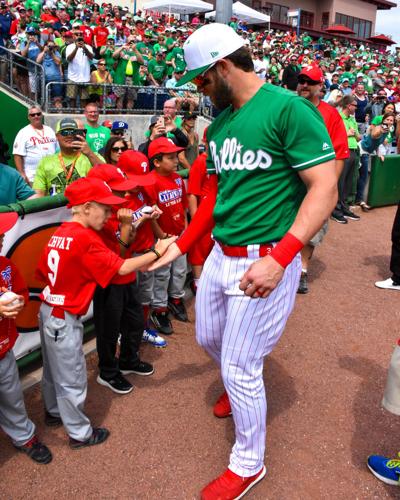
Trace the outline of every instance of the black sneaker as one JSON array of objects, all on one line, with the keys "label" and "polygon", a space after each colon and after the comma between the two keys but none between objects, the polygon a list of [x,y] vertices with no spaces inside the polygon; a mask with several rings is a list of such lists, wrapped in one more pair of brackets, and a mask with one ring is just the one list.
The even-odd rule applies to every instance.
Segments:
[{"label": "black sneaker", "polygon": [[69,444],[70,448],[74,449],[78,449],[89,446],[100,444],[102,443],[109,437],[110,433],[106,428],[93,428],[93,431],[91,437],[85,441],[79,441],[72,438],[69,439]]},{"label": "black sneaker", "polygon": [[299,285],[297,292],[299,294],[307,294],[309,290],[308,291],[307,278],[307,273],[302,271],[300,280]]},{"label": "black sneaker", "polygon": [[360,220],[360,216],[357,215],[350,210],[348,209],[343,209],[343,214],[346,219],[349,219],[357,221]]},{"label": "black sneaker", "polygon": [[103,378],[99,375],[97,377],[97,382],[101,385],[110,388],[114,392],[120,394],[126,394],[130,393],[133,389],[133,387],[131,383],[123,377],[120,372],[111,379],[107,380]]},{"label": "black sneaker", "polygon": [[153,374],[154,372],[154,367],[149,363],[142,361],[140,361],[136,363],[131,365],[125,365],[119,366],[121,373],[125,375],[130,374],[134,374],[144,376],[148,376]]},{"label": "black sneaker", "polygon": [[330,218],[338,223],[343,224],[347,224],[348,222],[346,218],[342,215],[340,214],[332,213]]},{"label": "black sneaker", "polygon": [[178,320],[183,322],[187,322],[188,320],[187,312],[184,303],[182,299],[179,299],[169,298],[168,303],[168,308],[171,313]]},{"label": "black sneaker", "polygon": [[42,443],[38,439],[35,434],[28,442],[21,446],[16,446],[17,449],[22,452],[27,454],[32,460],[40,464],[49,464],[52,460],[52,455],[49,449]]},{"label": "black sneaker", "polygon": [[62,425],[63,425],[62,419],[60,417],[52,415],[46,410],[45,411],[45,416],[44,421],[46,426],[51,427],[58,427]]},{"label": "black sneaker", "polygon": [[155,328],[161,333],[165,335],[169,335],[173,333],[173,328],[168,316],[168,311],[152,311],[149,316],[150,319],[154,325]]}]

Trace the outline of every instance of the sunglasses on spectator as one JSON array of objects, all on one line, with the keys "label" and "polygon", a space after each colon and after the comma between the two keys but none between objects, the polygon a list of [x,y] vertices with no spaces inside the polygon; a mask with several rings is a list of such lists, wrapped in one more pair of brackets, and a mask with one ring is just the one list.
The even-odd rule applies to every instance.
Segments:
[{"label": "sunglasses on spectator", "polygon": [[42,116],[42,112],[37,112],[35,113],[29,113],[30,118],[31,117],[35,117]]},{"label": "sunglasses on spectator", "polygon": [[127,150],[128,148],[125,146],[121,147],[112,147],[111,150],[113,152],[123,152]]},{"label": "sunglasses on spectator", "polygon": [[62,130],[58,133],[62,136],[65,137],[75,136],[77,134],[77,130],[75,129],[64,129],[66,130]]},{"label": "sunglasses on spectator", "polygon": [[317,85],[321,82],[310,80],[312,79],[303,78],[299,77],[301,78],[298,78],[298,83],[302,85],[307,84],[311,86],[316,85]]},{"label": "sunglasses on spectator", "polygon": [[125,134],[125,133],[124,129],[116,129],[112,131],[113,135],[121,135],[121,136]]}]

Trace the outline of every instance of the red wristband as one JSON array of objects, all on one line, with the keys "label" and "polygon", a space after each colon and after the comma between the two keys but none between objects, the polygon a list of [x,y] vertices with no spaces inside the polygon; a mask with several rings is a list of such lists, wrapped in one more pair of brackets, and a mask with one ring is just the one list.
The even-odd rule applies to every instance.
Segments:
[{"label": "red wristband", "polygon": [[300,240],[290,233],[288,232],[278,244],[271,250],[270,256],[284,268],[286,268],[292,261],[297,254],[304,246],[304,245]]}]

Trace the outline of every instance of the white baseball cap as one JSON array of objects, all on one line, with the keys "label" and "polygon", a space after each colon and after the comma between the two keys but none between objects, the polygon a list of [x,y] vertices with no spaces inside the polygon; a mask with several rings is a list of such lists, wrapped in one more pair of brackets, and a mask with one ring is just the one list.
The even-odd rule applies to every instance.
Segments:
[{"label": "white baseball cap", "polygon": [[245,44],[245,40],[240,36],[230,27],[224,24],[218,23],[211,23],[200,28],[193,33],[186,41],[183,46],[184,54],[184,58],[187,65],[187,73],[178,81],[177,86],[181,86],[192,80],[217,62],[240,48]]}]

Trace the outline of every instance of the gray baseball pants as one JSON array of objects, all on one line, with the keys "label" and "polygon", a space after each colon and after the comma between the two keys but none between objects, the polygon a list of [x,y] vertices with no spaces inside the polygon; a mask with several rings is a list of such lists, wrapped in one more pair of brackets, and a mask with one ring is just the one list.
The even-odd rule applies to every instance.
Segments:
[{"label": "gray baseball pants", "polygon": [[52,314],[52,307],[42,302],[40,309],[39,320],[43,361],[42,391],[46,409],[51,415],[60,416],[68,435],[75,440],[84,441],[90,438],[93,431],[89,420],[84,411],[84,406],[87,390],[87,380],[86,363],[82,348],[83,324],[77,316],[65,312],[65,319],[55,318]]},{"label": "gray baseball pants", "polygon": [[157,269],[154,273],[154,283],[152,307],[156,309],[167,307],[168,301],[168,297],[177,298],[181,298],[185,296],[184,288],[187,270],[187,264],[186,255],[182,255],[169,265]]},{"label": "gray baseball pants", "polygon": [[3,430],[11,439],[15,446],[22,446],[32,438],[35,433],[35,426],[32,421],[28,418],[26,411],[15,357],[11,349],[0,361],[0,426]]}]

